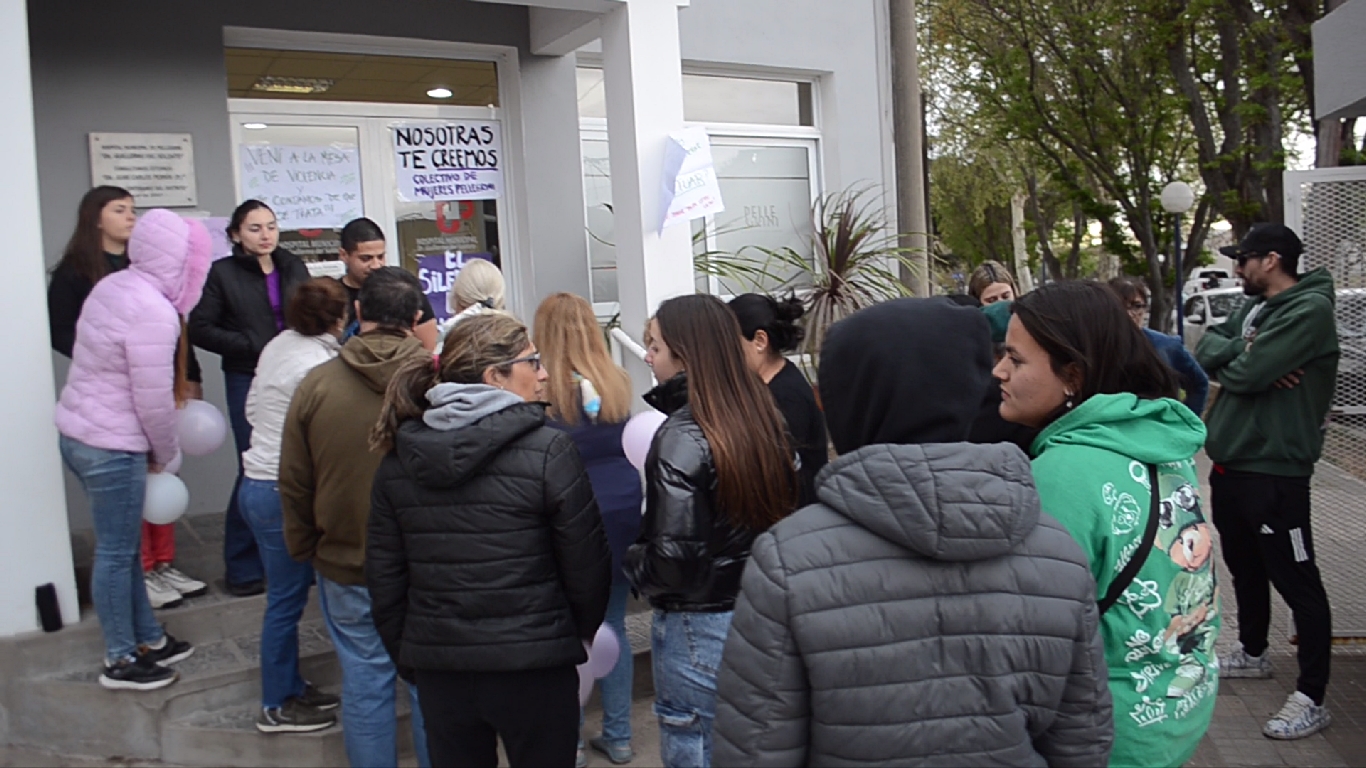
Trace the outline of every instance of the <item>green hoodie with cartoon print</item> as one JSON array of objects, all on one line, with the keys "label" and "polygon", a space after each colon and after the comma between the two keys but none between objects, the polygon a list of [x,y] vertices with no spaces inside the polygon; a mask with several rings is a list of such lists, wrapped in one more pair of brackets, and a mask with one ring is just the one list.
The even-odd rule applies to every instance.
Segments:
[{"label": "green hoodie with cartoon print", "polygon": [[1154,545],[1130,586],[1102,618],[1101,628],[1114,704],[1115,737],[1110,766],[1181,766],[1191,757],[1210,724],[1218,685],[1214,645],[1221,623],[1215,574],[1212,532],[1201,507],[1193,457],[1205,440],[1207,430],[1195,414],[1174,399],[1143,400],[1131,394],[1095,395],[1046,427],[1033,444],[1035,482],[1044,508],[1070,531],[1089,557],[1099,602],[1139,547],[1151,512],[1153,496],[1148,465],[1156,465],[1158,527]]}]

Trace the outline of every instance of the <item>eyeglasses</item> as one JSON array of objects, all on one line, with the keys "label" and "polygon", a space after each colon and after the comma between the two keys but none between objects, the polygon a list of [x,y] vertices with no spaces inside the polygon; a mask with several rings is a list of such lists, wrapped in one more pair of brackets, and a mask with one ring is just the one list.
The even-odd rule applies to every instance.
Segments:
[{"label": "eyeglasses", "polygon": [[1128,304],[1127,307],[1130,312],[1141,312],[1148,311],[1150,307],[1149,303],[1141,301],[1136,301]]},{"label": "eyeglasses", "polygon": [[526,362],[532,364],[533,370],[538,371],[541,369],[541,356],[538,352],[534,354],[514,359],[502,364],[496,367],[509,367],[516,364]]}]

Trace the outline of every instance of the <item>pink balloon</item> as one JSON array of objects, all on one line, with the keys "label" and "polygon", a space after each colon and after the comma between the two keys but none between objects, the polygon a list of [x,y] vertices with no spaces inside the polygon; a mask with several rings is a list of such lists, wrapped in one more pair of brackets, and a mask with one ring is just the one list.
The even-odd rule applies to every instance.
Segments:
[{"label": "pink balloon", "polygon": [[577,670],[579,678],[579,697],[581,706],[586,706],[591,696],[595,681],[588,669],[589,664],[578,665]]},{"label": "pink balloon", "polygon": [[604,624],[599,627],[589,652],[588,668],[594,678],[601,679],[607,676],[612,670],[619,660],[621,649],[617,634],[609,625]]},{"label": "pink balloon", "polygon": [[622,434],[622,446],[628,460],[635,468],[643,470],[654,435],[667,418],[664,413],[652,409],[635,415],[627,422]]},{"label": "pink balloon", "polygon": [[221,411],[209,403],[199,400],[189,400],[178,412],[178,431],[181,450],[186,454],[192,456],[202,456],[213,452],[223,444],[227,434],[227,424]]}]

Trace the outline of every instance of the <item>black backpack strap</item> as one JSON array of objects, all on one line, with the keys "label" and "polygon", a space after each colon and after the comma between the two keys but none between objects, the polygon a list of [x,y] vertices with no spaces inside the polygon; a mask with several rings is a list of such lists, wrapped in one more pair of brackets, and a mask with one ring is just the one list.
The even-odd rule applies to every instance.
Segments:
[{"label": "black backpack strap", "polygon": [[1116,603],[1136,577],[1152,550],[1155,540],[1160,514],[1159,489],[1159,478],[1156,465],[1147,465],[1151,490],[1151,499],[1149,515],[1141,543],[1123,569],[1111,585],[1103,599],[1098,604],[1099,612],[1102,616]]}]

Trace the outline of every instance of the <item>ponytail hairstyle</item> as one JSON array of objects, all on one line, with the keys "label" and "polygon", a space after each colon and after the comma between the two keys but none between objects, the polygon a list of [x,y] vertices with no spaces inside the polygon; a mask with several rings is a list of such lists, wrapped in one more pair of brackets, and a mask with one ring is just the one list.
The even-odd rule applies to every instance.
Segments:
[{"label": "ponytail hairstyle", "polygon": [[758,330],[764,331],[769,341],[769,356],[777,358],[796,350],[805,337],[805,329],[797,323],[806,312],[802,301],[793,295],[781,301],[762,294],[748,293],[734,298],[728,305],[738,320],[743,338],[753,341]]},{"label": "ponytail hairstyle", "polygon": [[1002,283],[1009,285],[1014,296],[1018,298],[1020,294],[1016,281],[1008,269],[998,261],[992,260],[985,260],[970,275],[968,283],[969,294],[974,298],[980,299],[986,288],[993,284]]},{"label": "ponytail hairstyle", "polygon": [[660,304],[655,319],[662,340],[687,371],[688,396],[692,414],[708,442],[717,472],[717,505],[735,526],[762,532],[796,509],[797,487],[792,448],[787,437],[785,423],[766,384],[747,366],[737,319],[724,303],[712,296],[699,294],[675,297]]},{"label": "ponytail hairstyle", "polygon": [[110,203],[122,200],[133,201],[133,195],[125,188],[103,185],[88,190],[83,196],[78,207],[76,226],[54,271],[64,268],[86,279],[93,285],[109,273],[109,266],[104,254],[103,239],[100,227],[103,209]]},{"label": "ponytail hairstyle", "polygon": [[385,452],[393,449],[395,436],[403,422],[421,417],[431,405],[425,394],[439,383],[483,384],[485,371],[492,368],[506,375],[512,371],[509,362],[518,358],[531,344],[526,327],[511,315],[503,313],[488,313],[474,316],[452,327],[446,337],[438,359],[425,354],[416,356],[401,366],[388,385],[379,418],[370,435],[369,445],[371,450]]},{"label": "ponytail hairstyle", "polygon": [[628,374],[614,363],[607,349],[603,334],[590,304],[580,296],[568,293],[556,293],[545,299],[536,312],[534,341],[548,375],[546,393],[550,415],[570,425],[578,425],[587,402],[583,402],[582,387],[574,381],[576,375],[589,382],[600,398],[597,421],[614,425],[630,417],[631,383]]}]

